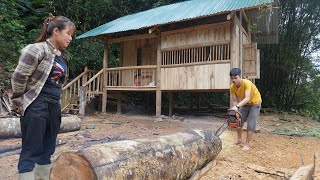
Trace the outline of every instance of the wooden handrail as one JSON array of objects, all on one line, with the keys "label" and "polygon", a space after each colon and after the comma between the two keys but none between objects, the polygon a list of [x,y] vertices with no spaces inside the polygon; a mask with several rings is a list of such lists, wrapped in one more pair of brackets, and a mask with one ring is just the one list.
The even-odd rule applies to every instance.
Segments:
[{"label": "wooden handrail", "polygon": [[177,67],[181,67],[194,66],[201,65],[216,64],[223,64],[230,63],[230,60],[222,60],[218,61],[214,61],[200,62],[193,63],[183,64],[177,64],[165,65],[161,65],[161,68],[166,68]]},{"label": "wooden handrail", "polygon": [[94,75],[91,79],[81,86],[84,87],[88,85],[96,78],[101,74],[103,73],[103,69],[101,69],[98,73]]},{"label": "wooden handrail", "polygon": [[65,86],[61,89],[64,90],[71,86],[71,85],[77,81],[81,78],[87,73],[88,73],[88,70],[86,70],[83,72],[78,76],[70,82]]},{"label": "wooden handrail", "polygon": [[155,65],[147,65],[145,66],[135,66],[121,67],[111,68],[107,68],[107,71],[120,70],[125,70],[140,69],[153,69],[158,67]]}]

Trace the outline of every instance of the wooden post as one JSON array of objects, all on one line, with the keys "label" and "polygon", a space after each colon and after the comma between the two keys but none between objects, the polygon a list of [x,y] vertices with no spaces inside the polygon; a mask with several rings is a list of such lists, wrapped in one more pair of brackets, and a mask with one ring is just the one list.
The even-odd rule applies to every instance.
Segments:
[{"label": "wooden post", "polygon": [[1,91],[3,90],[0,88],[0,117],[3,112],[2,103],[2,98],[3,96]]},{"label": "wooden post", "polygon": [[[242,72],[243,66],[242,68],[243,64],[243,30],[241,27],[240,29],[239,36],[240,34],[239,41],[240,41],[239,44],[239,67],[241,70],[241,77],[243,77],[243,70]],[[242,20],[243,22],[242,13],[240,10],[239,14],[240,12],[240,22],[239,26],[242,27]]]},{"label": "wooden post", "polygon": [[124,54],[124,42],[121,42],[120,45],[120,64],[119,62],[120,67],[123,67],[123,62],[124,58],[123,60]]},{"label": "wooden post", "polygon": [[237,18],[236,13],[234,13],[231,18],[230,34],[231,34],[230,38],[231,49],[230,66],[231,69],[237,67],[239,67],[239,45],[240,41],[239,36],[239,30],[240,32],[238,25],[236,21]]},{"label": "wooden post", "polygon": [[106,40],[104,44],[104,50],[103,67],[104,71],[103,72],[103,87],[102,104],[102,113],[106,113],[107,103],[107,90],[106,88],[108,79],[107,76],[108,59],[108,41]]},{"label": "wooden post", "polygon": [[121,114],[122,112],[122,107],[121,109],[122,105],[122,92],[118,92],[117,103],[117,114]]},{"label": "wooden post", "polygon": [[[82,78],[82,84],[85,84],[87,82],[88,78],[87,79],[88,75],[87,73],[85,73],[85,74]],[[85,65],[84,72],[86,72],[88,71],[88,67],[86,66]]]},{"label": "wooden post", "polygon": [[85,112],[86,100],[86,87],[81,86],[80,89],[80,97],[79,102],[80,100],[79,109],[79,115],[81,116],[85,116]]},{"label": "wooden post", "polygon": [[161,37],[159,34],[159,37],[157,39],[157,68],[156,85],[156,117],[160,117],[161,115],[161,98],[162,100],[161,93]]},{"label": "wooden post", "polygon": [[168,116],[171,117],[173,114],[173,93],[171,92],[169,92],[169,112]]},{"label": "wooden post", "polygon": [[[236,17],[237,19],[236,13],[231,13],[230,16],[231,14],[230,21],[231,19],[230,32],[230,48],[231,52],[230,59],[230,70],[233,68],[240,67],[238,66],[239,58],[239,28],[237,23],[236,22]],[[230,107],[232,107],[232,98],[230,93]]]}]

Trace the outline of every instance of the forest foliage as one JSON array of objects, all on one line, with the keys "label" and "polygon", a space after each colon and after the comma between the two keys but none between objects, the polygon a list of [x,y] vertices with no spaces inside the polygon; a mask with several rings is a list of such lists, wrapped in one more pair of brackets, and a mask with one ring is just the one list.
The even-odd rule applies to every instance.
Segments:
[{"label": "forest foliage", "polygon": [[[256,81],[263,99],[263,107],[275,108],[279,110],[290,111],[303,112],[319,120],[320,112],[320,70],[319,66],[320,34],[320,0],[279,0],[279,23],[279,44],[259,45],[261,56],[261,78]],[[0,0],[0,67],[6,72],[1,79],[0,86],[10,86],[10,75],[16,66],[21,48],[30,43],[33,43],[40,31],[42,23],[49,13],[56,15],[62,15],[71,19],[77,26],[77,36],[89,30],[119,17],[167,4],[170,4],[182,1],[183,0],[97,0],[93,1],[81,0],[5,0]],[[102,68],[103,46],[102,40],[90,38],[91,39],[74,40],[68,48],[69,55],[69,59],[71,63],[71,78],[82,72],[85,66],[98,70]],[[208,104],[218,102],[227,105],[229,96],[225,94],[201,93],[199,97],[206,100]],[[119,49],[116,44],[110,47],[109,67],[115,67],[119,65]],[[188,105],[192,101],[193,95],[180,93],[176,96],[178,100],[178,105]]]}]

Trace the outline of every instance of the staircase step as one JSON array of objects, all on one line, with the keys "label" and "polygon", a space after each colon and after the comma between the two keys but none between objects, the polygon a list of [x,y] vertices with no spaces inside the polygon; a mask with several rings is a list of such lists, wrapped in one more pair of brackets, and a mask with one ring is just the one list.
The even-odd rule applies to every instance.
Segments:
[{"label": "staircase step", "polygon": [[65,110],[78,111],[80,110],[76,108],[68,108]]}]

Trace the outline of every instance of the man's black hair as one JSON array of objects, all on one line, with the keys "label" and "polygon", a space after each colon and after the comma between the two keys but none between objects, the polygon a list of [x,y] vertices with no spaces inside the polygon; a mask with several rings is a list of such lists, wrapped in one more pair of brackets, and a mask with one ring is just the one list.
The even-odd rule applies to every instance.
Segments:
[{"label": "man's black hair", "polygon": [[230,76],[238,76],[236,75],[240,76],[241,74],[241,70],[238,68],[234,68],[230,70]]}]

